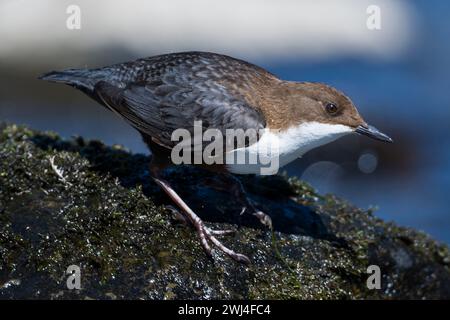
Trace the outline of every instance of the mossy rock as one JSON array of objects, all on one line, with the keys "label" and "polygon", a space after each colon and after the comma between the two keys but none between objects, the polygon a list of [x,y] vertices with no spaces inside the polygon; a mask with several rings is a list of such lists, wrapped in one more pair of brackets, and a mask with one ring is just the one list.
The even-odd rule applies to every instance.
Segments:
[{"label": "mossy rock", "polygon": [[[250,257],[252,264],[248,266],[238,264],[217,252],[213,260],[208,258],[199,244],[196,234],[169,209],[170,201],[149,177],[147,156],[130,153],[118,146],[108,147],[97,141],[86,141],[81,137],[63,141],[54,133],[43,133],[14,125],[0,125],[0,298],[106,299],[310,299],[418,298],[423,299],[450,298],[450,255],[448,247],[433,240],[423,233],[380,220],[373,215],[331,195],[318,195],[311,187],[295,178],[242,176],[242,181],[257,206],[273,218],[275,232],[265,229],[250,215],[239,215],[241,207],[222,185],[221,177],[195,168],[177,167],[167,171],[166,177],[186,201],[213,228],[236,229],[236,234],[222,237],[227,246]],[[78,265],[81,271],[81,289],[68,289],[66,269],[71,265]],[[379,266],[381,273],[381,289],[367,289],[367,269],[371,264]]]}]

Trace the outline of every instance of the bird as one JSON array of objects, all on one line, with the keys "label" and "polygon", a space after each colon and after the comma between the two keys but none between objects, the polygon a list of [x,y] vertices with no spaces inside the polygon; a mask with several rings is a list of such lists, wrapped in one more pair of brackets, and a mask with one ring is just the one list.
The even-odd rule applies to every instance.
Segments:
[{"label": "bird", "polygon": [[[217,53],[193,51],[163,54],[98,68],[69,69],[44,73],[39,79],[65,84],[80,90],[103,106],[119,115],[139,132],[151,153],[149,171],[152,178],[167,194],[196,229],[201,244],[209,256],[213,257],[213,247],[218,249],[236,261],[249,264],[250,258],[225,246],[218,238],[232,230],[213,230],[205,225],[204,221],[188,206],[162,175],[163,170],[175,164],[173,151],[180,145],[173,138],[173,133],[181,129],[194,135],[194,139],[188,141],[180,154],[185,156],[199,150],[196,146],[205,147],[204,141],[194,143],[196,130],[212,130],[225,136],[229,131],[238,130],[256,132],[239,143],[234,139],[227,139],[213,156],[218,156],[222,160],[212,163],[193,163],[221,175],[229,177],[232,182],[229,190],[238,190],[236,199],[244,203],[243,211],[250,211],[265,225],[271,227],[271,217],[260,210],[246,194],[244,187],[237,176],[245,174],[276,174],[278,169],[300,157],[310,150],[331,142],[345,135],[356,133],[391,144],[392,139],[374,127],[366,123],[349,97],[342,92],[326,84],[317,82],[299,82],[283,80],[261,67],[240,59]],[[269,160],[277,160],[276,166],[269,169],[262,159],[269,154]],[[236,161],[236,157],[251,157],[262,158],[254,162]],[[276,150],[271,153],[264,151],[269,149]]]}]

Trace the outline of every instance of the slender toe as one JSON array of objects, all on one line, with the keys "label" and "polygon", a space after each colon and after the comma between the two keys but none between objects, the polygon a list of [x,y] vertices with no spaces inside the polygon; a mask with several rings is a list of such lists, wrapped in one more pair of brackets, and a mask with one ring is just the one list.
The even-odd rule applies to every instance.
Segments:
[{"label": "slender toe", "polygon": [[262,224],[266,226],[270,229],[272,229],[272,220],[269,215],[268,215],[261,211],[256,211],[258,212],[253,213],[254,216],[258,218],[261,223]]}]

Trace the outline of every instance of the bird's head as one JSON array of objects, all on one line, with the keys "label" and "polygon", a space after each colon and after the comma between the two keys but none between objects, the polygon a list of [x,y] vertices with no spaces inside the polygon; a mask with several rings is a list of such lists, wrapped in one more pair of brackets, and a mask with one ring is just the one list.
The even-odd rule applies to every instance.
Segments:
[{"label": "bird's head", "polygon": [[352,133],[356,133],[367,136],[371,138],[385,142],[394,142],[391,138],[374,127],[367,124],[359,113],[352,101],[346,95],[334,88],[321,83],[299,82],[290,82],[287,97],[287,103],[293,119],[300,119],[305,124],[314,124],[315,128],[314,132],[321,132],[335,138]]}]

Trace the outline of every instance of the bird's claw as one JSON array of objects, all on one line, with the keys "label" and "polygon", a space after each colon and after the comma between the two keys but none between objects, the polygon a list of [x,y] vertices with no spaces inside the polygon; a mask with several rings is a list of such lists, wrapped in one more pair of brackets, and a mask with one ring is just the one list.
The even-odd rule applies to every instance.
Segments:
[{"label": "bird's claw", "polygon": [[236,252],[232,250],[227,247],[214,236],[217,235],[222,235],[232,233],[235,231],[231,230],[212,230],[201,223],[196,228],[200,238],[203,247],[208,255],[212,257],[213,250],[208,242],[210,242],[220,250],[234,260],[245,264],[249,264],[251,263],[250,259],[246,256],[242,254]]},{"label": "bird's claw", "polygon": [[260,223],[266,226],[270,229],[272,229],[272,220],[270,216],[261,211],[258,211],[253,213],[253,214],[260,222]]}]

